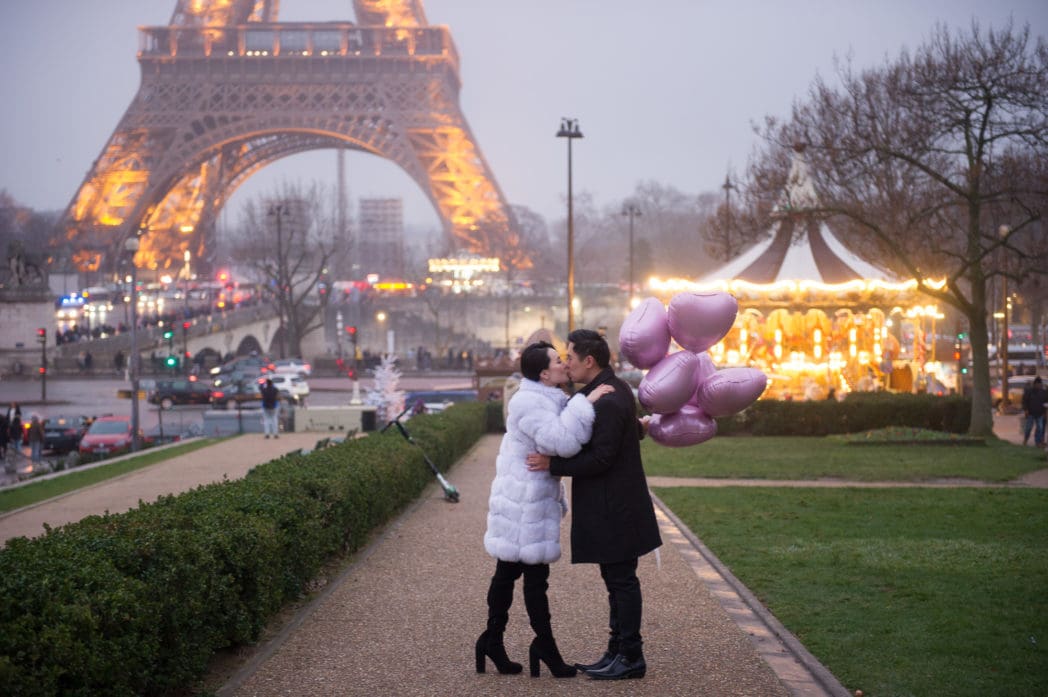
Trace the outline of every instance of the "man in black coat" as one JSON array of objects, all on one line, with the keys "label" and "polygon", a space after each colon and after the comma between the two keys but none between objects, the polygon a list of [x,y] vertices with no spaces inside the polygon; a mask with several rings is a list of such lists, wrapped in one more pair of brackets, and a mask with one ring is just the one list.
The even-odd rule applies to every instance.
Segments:
[{"label": "man in black coat", "polygon": [[528,457],[530,470],[548,469],[553,476],[573,476],[571,542],[573,563],[598,563],[608,592],[610,636],[607,649],[601,659],[593,664],[575,664],[594,679],[643,678],[646,672],[641,636],[642,594],[636,571],[639,557],[661,546],[661,539],[640,456],[640,427],[637,419],[635,398],[629,385],[616,376],[610,366],[610,351],[605,339],[595,331],[582,329],[569,333],[567,356],[568,375],[572,382],[586,384],[580,391],[586,395],[603,383],[613,386],[615,391],[595,403],[595,418],[591,440],[574,457],[562,458],[533,454]]}]

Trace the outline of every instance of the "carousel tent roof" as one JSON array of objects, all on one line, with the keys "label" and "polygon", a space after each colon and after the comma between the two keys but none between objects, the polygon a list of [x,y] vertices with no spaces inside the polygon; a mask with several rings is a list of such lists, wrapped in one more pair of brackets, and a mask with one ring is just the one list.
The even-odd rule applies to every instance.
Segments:
[{"label": "carousel tent roof", "polygon": [[[857,256],[841,243],[824,222],[801,213],[784,215],[773,225],[771,238],[756,245],[731,261],[700,279],[700,283],[734,280],[741,280],[756,284],[767,284],[788,280],[806,280],[832,284],[843,283],[854,280],[890,280],[887,274]],[[789,178],[778,211],[803,209],[812,207],[818,202],[801,148],[795,152]]]}]

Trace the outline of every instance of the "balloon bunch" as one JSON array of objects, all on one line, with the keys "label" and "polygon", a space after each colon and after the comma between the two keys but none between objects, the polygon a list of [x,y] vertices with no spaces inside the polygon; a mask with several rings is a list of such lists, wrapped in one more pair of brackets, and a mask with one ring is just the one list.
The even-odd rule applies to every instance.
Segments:
[{"label": "balloon bunch", "polygon": [[[739,412],[755,401],[763,392],[767,383],[767,376],[756,368],[729,368],[718,370],[706,351],[731,331],[738,309],[738,303],[732,295],[722,292],[697,293],[683,292],[674,296],[666,309],[657,298],[648,298],[638,305],[623,322],[619,336],[620,352],[636,367],[649,370],[640,383],[638,397],[641,404],[654,413],[649,424],[649,434],[655,441],[667,446],[681,447],[699,444],[713,437],[717,429],[715,418]],[[671,338],[684,349],[668,355]]]}]

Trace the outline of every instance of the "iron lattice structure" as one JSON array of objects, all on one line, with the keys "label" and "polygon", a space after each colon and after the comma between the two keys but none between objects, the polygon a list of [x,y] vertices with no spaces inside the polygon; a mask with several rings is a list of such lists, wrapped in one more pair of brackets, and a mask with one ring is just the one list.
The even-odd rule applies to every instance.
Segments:
[{"label": "iron lattice structure", "polygon": [[169,26],[140,28],[140,89],[64,214],[62,225],[81,271],[113,270],[124,242],[130,235],[142,235],[136,265],[157,270],[178,269],[188,249],[196,259],[208,260],[217,214],[238,186],[259,169],[283,157],[313,149],[346,148],[369,152],[395,162],[416,181],[433,203],[455,248],[483,255],[510,250],[519,256],[506,262],[527,267],[512,214],[459,107],[459,58],[447,26],[429,26],[420,0],[353,0],[358,23],[278,23],[278,0],[178,0]]}]

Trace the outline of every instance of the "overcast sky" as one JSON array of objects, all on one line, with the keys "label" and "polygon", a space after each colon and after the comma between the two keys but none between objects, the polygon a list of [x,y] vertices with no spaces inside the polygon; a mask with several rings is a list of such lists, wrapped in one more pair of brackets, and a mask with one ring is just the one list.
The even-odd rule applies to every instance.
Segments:
[{"label": "overcast sky", "polygon": [[[859,66],[877,65],[922,42],[936,22],[966,28],[974,20],[999,28],[1012,16],[1018,26],[1028,21],[1035,36],[1048,36],[1048,0],[656,0],[632,3],[619,0],[429,0],[424,4],[430,24],[448,24],[461,57],[462,109],[508,201],[530,207],[552,221],[564,217],[566,182],[566,140],[554,138],[561,116],[577,117],[585,137],[574,144],[574,189],[591,194],[598,206],[617,204],[642,180],[654,180],[692,194],[719,189],[729,167],[742,170],[755,143],[751,124],[767,115],[785,115],[795,97],[803,96],[816,73],[833,76],[834,57],[852,56]],[[138,90],[137,26],[168,24],[176,0],[1,0],[0,11],[0,185],[20,203],[43,210],[64,209]],[[350,196],[402,196],[408,222],[437,226],[436,214],[412,180],[391,164],[370,155],[351,153],[347,159]],[[233,198],[227,209],[237,212],[242,198],[273,190],[281,180],[336,181],[335,154],[327,151],[288,157],[257,173]],[[351,0],[282,0],[283,21],[354,20]]]}]

